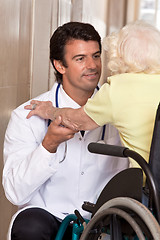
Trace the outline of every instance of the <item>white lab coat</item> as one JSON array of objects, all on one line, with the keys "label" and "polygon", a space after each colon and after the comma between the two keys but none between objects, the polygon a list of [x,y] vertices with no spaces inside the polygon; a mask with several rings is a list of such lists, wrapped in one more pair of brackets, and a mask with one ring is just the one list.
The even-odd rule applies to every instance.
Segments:
[{"label": "white lab coat", "polygon": [[[115,174],[123,169],[128,167],[128,159],[116,159],[115,157],[93,154],[88,151],[87,147],[90,142],[95,142],[101,139],[102,132],[102,128],[98,128],[94,130],[86,132],[83,138],[79,132],[75,134],[74,138],[67,142],[67,150],[65,160],[61,162],[64,156],[65,148],[65,143],[60,144],[56,153],[50,153],[43,147],[41,143],[46,133],[47,129],[48,120],[44,120],[36,116],[26,119],[28,111],[23,108],[29,102],[22,105],[13,111],[6,133],[4,145],[4,159],[3,184],[6,196],[11,203],[18,206],[19,210],[13,217],[11,224],[18,213],[27,207],[39,207],[45,209],[58,218],[62,219],[68,214],[73,213],[75,209],[78,209],[84,217],[89,217],[89,213],[82,210],[81,207],[84,201],[95,202],[104,186]],[[79,106],[66,94],[61,86],[59,90],[58,99],[59,107],[67,107],[78,108]],[[110,125],[107,125],[105,135],[105,142],[111,144],[120,144],[117,130]],[[42,101],[51,101],[55,107],[55,94],[57,83],[55,83],[52,89],[36,98]]]}]

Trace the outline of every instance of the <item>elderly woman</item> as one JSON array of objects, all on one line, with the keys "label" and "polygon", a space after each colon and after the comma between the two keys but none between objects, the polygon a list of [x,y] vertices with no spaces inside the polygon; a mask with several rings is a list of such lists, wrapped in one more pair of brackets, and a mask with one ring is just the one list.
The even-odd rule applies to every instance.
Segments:
[{"label": "elderly woman", "polygon": [[[157,107],[160,101],[160,32],[152,26],[141,21],[137,21],[124,27],[117,33],[113,33],[109,36],[105,38],[103,46],[105,47],[108,62],[107,67],[110,74],[107,81],[93,98],[89,99],[85,106],[75,110],[73,109],[55,109],[50,102],[44,102],[32,101],[30,105],[25,108],[27,109],[31,109],[33,104],[37,104],[36,109],[29,113],[28,118],[34,115],[38,115],[44,118],[54,120],[55,117],[61,117],[62,119],[63,125],[76,130],[89,130],[105,124],[110,123],[118,129],[120,136],[123,145],[139,153],[148,161],[151,141],[155,117]],[[134,166],[137,166],[134,161],[130,163]]]}]

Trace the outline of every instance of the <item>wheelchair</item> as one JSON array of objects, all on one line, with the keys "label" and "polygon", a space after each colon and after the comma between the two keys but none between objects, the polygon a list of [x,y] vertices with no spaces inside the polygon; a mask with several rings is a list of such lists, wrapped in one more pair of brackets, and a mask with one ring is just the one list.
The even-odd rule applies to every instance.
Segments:
[{"label": "wheelchair", "polygon": [[[72,240],[138,240],[136,239],[145,240],[160,240],[160,161],[160,116],[160,103],[157,110],[150,152],[149,163],[147,163],[143,157],[136,152],[124,147],[109,145],[101,143],[90,143],[88,146],[88,150],[93,153],[113,156],[118,157],[128,157],[134,159],[139,164],[141,168],[129,168],[124,170],[113,177],[107,184],[102,191],[96,203],[85,202],[82,206],[83,209],[91,213],[91,219],[89,220],[83,218],[77,210],[75,210],[75,214],[68,215],[62,222],[56,237],[55,240],[62,240],[65,231],[68,225],[72,224],[73,228],[72,233]],[[143,177],[144,173],[146,177],[146,183],[143,187]]]}]

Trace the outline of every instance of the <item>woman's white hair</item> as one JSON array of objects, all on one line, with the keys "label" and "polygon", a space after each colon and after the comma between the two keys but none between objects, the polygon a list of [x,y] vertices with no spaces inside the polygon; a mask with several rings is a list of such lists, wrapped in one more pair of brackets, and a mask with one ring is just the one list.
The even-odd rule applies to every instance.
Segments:
[{"label": "woman's white hair", "polygon": [[105,38],[103,42],[103,46],[106,51],[107,55],[108,64],[108,68],[111,72],[111,74],[130,73],[130,72],[135,73],[142,73],[140,72],[152,74],[160,73],[160,32],[154,27],[142,21],[136,21],[125,26],[117,33],[113,33]]}]

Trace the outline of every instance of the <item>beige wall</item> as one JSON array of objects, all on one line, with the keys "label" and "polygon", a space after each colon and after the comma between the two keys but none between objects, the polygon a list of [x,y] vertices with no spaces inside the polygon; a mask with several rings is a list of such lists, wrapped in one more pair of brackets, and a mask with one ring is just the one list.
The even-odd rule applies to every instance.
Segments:
[{"label": "beige wall", "polygon": [[[0,0],[0,27],[1,31],[0,38],[0,107],[1,111],[0,118],[1,122],[0,129],[0,177],[2,177],[3,161],[3,143],[5,131],[10,117],[11,111],[24,102],[31,98],[36,96],[49,89],[52,85],[54,81],[54,76],[53,71],[50,67],[49,62],[49,40],[52,33],[57,26],[62,23],[60,17],[61,12],[65,10],[67,6],[61,6],[60,2],[63,4],[64,0],[6,0]],[[1,182],[0,183],[0,240],[6,240],[7,231],[11,217],[18,208],[9,203],[4,194]]]},{"label": "beige wall", "polygon": [[[31,28],[31,0],[24,1],[16,0],[0,0],[0,27],[1,31],[0,36],[0,110],[1,108],[0,118],[0,178],[2,172],[3,164],[2,153],[4,133],[10,116],[11,111],[20,104],[30,97],[30,50]],[[6,240],[6,234],[9,222],[13,213],[15,209],[6,199],[3,193],[2,186],[0,183],[0,240]]]}]

